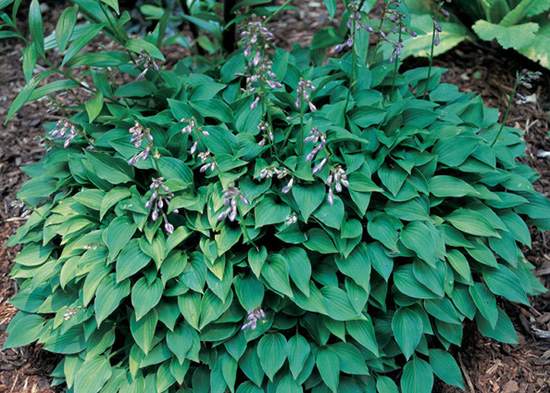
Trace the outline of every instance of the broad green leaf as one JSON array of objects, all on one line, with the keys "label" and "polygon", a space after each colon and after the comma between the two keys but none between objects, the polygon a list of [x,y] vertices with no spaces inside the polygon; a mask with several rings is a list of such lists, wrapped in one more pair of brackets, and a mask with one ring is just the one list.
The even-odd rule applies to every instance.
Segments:
[{"label": "broad green leaf", "polygon": [[98,326],[111,314],[115,311],[123,300],[130,294],[130,284],[129,280],[125,280],[119,283],[116,283],[115,274],[111,274],[103,279],[97,288],[95,300],[94,304],[95,316]]},{"label": "broad green leaf", "polygon": [[131,301],[138,321],[154,307],[157,305],[161,298],[163,293],[164,287],[161,280],[157,278],[150,284],[146,278],[147,277],[141,277],[133,286],[131,292]]},{"label": "broad green leaf", "polygon": [[196,333],[188,324],[184,323],[180,323],[174,330],[173,332],[167,332],[166,336],[166,340],[168,348],[175,354],[180,364],[183,364],[187,357],[187,352],[191,349],[193,342],[193,337]]},{"label": "broad green leaf", "polygon": [[512,344],[518,344],[518,338],[514,327],[510,319],[502,309],[498,308],[498,315],[496,323],[493,325],[482,316],[479,313],[476,317],[476,323],[478,328],[482,335],[494,339],[503,343]]},{"label": "broad green leaf", "polygon": [[403,373],[401,377],[400,384],[402,393],[431,393],[434,381],[432,369],[429,363],[417,357],[414,357],[406,363],[403,369]]},{"label": "broad green leaf", "polygon": [[340,372],[340,360],[337,354],[329,349],[321,349],[317,354],[315,362],[320,375],[323,381],[329,388],[333,393],[337,393],[338,389]]},{"label": "broad green leaf", "polygon": [[424,222],[414,221],[407,225],[401,233],[400,239],[404,246],[414,251],[422,260],[426,261],[429,265],[433,266],[445,256],[445,247],[443,235],[433,224]]},{"label": "broad green leaf", "polygon": [[130,331],[136,343],[146,355],[149,353],[153,346],[153,341],[158,321],[158,314],[156,310],[153,310],[150,312],[138,321],[137,322],[135,316],[133,313],[130,319]]},{"label": "broad green leaf", "polygon": [[444,218],[459,230],[465,233],[477,236],[496,237],[500,237],[500,236],[493,226],[489,223],[485,217],[479,213],[473,210],[463,208],[459,208]]},{"label": "broad green leaf", "polygon": [[75,392],[84,393],[96,393],[100,391],[103,386],[110,378],[112,374],[112,370],[108,360],[102,356],[88,360],[87,360],[81,365],[75,377],[74,388]]},{"label": "broad green leaf", "polygon": [[504,265],[500,265],[495,269],[491,269],[483,271],[482,275],[485,282],[491,291],[496,295],[501,296],[510,301],[520,303],[529,306],[529,301],[525,292],[517,275]]},{"label": "broad green leaf", "polygon": [[62,66],[66,65],[72,58],[76,55],[91,41],[96,37],[103,28],[103,24],[90,24],[79,34],[78,38],[74,40],[68,48],[62,61]]},{"label": "broad green leaf", "polygon": [[273,380],[273,378],[277,372],[283,365],[288,355],[288,344],[285,337],[279,333],[275,333],[273,334],[266,334],[259,341],[257,349],[257,354],[262,368],[270,380]]},{"label": "broad green leaf", "polygon": [[411,308],[399,308],[393,316],[391,324],[395,339],[404,355],[407,360],[413,355],[423,335],[423,324],[421,316],[416,311]]},{"label": "broad green leaf", "polygon": [[137,273],[141,270],[151,261],[150,257],[142,252],[139,243],[138,239],[132,239],[123,248],[117,258],[116,263],[116,278],[118,283],[129,277]]},{"label": "broad green leaf", "polygon": [[288,263],[290,277],[294,283],[304,295],[309,296],[310,292],[310,286],[309,286],[312,270],[310,261],[306,252],[302,248],[296,247],[284,249],[282,255],[287,259]]},{"label": "broad green leaf", "polygon": [[101,92],[99,92],[84,104],[88,115],[89,122],[91,123],[100,113],[102,109],[103,105],[103,100],[104,100],[103,96]]},{"label": "broad green leaf", "polygon": [[310,346],[308,342],[302,335],[297,334],[288,339],[288,357],[289,367],[294,379],[298,379],[298,378],[304,367],[307,359],[311,351]]},{"label": "broad green leaf", "polygon": [[444,382],[449,385],[455,386],[461,389],[464,389],[464,383],[460,369],[452,355],[445,351],[438,349],[431,349],[429,353],[429,361],[435,375]]},{"label": "broad green leaf", "polygon": [[346,322],[346,329],[349,335],[352,337],[364,347],[370,351],[378,357],[379,352],[378,347],[378,342],[375,333],[374,327],[370,318],[365,319],[367,320],[360,320],[350,321]]},{"label": "broad green leaf", "polygon": [[119,253],[128,243],[137,229],[135,224],[134,224],[125,216],[120,216],[111,221],[108,227],[102,232],[102,239],[109,250],[109,255],[110,259],[114,259]]},{"label": "broad green leaf", "polygon": [[307,222],[312,213],[319,207],[325,198],[325,187],[320,184],[308,185],[304,185],[296,184],[292,189],[292,194],[303,218]]},{"label": "broad green leaf", "polygon": [[28,314],[20,311],[12,319],[7,329],[8,336],[3,346],[3,349],[14,348],[24,346],[32,343],[40,338],[40,335],[44,327],[45,320],[41,316],[34,314]]},{"label": "broad green leaf", "polygon": [[486,286],[480,283],[475,283],[473,286],[469,287],[469,292],[472,299],[477,308],[486,321],[493,327],[495,327],[498,319],[498,310],[495,297],[489,290]]},{"label": "broad green leaf", "polygon": [[239,301],[245,310],[251,311],[257,308],[261,307],[263,301],[264,295],[265,290],[263,284],[257,279],[253,276],[246,277],[236,277],[234,282],[234,286],[235,292]]},{"label": "broad green leaf", "polygon": [[291,213],[291,209],[286,205],[276,203],[273,199],[268,198],[264,198],[254,209],[255,227],[258,228],[263,226],[275,224],[283,222],[289,217]]},{"label": "broad green leaf", "polygon": [[519,49],[523,48],[531,44],[534,40],[539,27],[537,23],[530,22],[512,26],[502,26],[504,25],[490,23],[484,20],[478,20],[472,27],[472,28],[480,38],[486,41],[491,41],[495,38],[503,48],[508,49],[510,48]]},{"label": "broad green leaf", "polygon": [[430,178],[429,185],[430,192],[434,195],[438,197],[453,197],[474,196],[478,196],[479,194],[475,189],[466,182],[458,178],[452,176],[441,175]]}]

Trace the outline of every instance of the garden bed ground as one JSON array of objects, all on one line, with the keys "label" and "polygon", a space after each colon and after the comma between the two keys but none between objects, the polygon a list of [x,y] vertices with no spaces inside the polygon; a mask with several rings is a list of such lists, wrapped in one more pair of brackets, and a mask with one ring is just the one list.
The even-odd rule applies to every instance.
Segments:
[{"label": "garden bed ground", "polygon": [[[496,343],[479,336],[474,329],[466,329],[464,348],[457,354],[470,392],[491,393],[550,393],[550,339],[541,337],[544,331],[550,332],[550,293],[533,299],[532,307],[505,305],[515,324],[520,336],[520,344],[514,347]],[[38,160],[43,153],[41,122],[56,119],[49,113],[45,102],[38,102],[25,107],[13,121],[6,125],[0,125],[0,345],[4,341],[6,327],[15,311],[7,302],[16,289],[8,274],[16,250],[4,247],[5,241],[22,222],[22,207],[16,203],[15,193],[26,178],[20,169],[20,165]],[[457,84],[464,91],[472,91],[482,95],[487,103],[502,110],[514,80],[515,71],[522,68],[534,68],[533,64],[511,52],[505,52],[489,46],[480,47],[473,44],[465,44],[436,59],[436,65],[449,68],[444,77],[445,81]],[[535,91],[534,102],[512,108],[509,123],[524,130],[527,143],[527,161],[542,175],[535,188],[550,197],[550,147],[548,114],[550,110],[550,74],[547,72]],[[35,346],[0,352],[0,392],[27,393],[50,393],[48,374],[55,363],[52,357]],[[329,22],[320,1],[303,1],[297,10],[282,14],[273,25],[274,32],[283,46],[290,46],[294,43],[304,44],[319,27]],[[8,106],[24,83],[19,61],[20,45],[13,42],[0,42],[0,120],[4,120]],[[543,234],[533,234],[533,249],[527,252],[528,259],[537,266],[537,273],[545,285],[550,289],[550,239]],[[60,7],[55,5],[46,12],[46,29],[52,31]],[[420,60],[408,61],[405,67],[425,63]],[[456,392],[451,388],[439,387],[441,393]]]}]

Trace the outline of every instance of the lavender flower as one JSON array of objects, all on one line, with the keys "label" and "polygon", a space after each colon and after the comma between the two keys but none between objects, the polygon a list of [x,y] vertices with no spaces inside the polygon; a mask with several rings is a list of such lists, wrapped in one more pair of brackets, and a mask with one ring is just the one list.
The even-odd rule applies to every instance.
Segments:
[{"label": "lavender flower", "polygon": [[270,126],[267,122],[263,121],[262,120],[258,126],[259,131],[262,133],[262,138],[258,143],[259,146],[264,146],[268,141],[273,143],[274,139],[274,135],[272,130]]},{"label": "lavender flower", "polygon": [[[163,177],[153,178],[149,188],[152,192],[145,206],[150,212],[151,219],[156,222],[162,215],[164,223],[164,230],[169,234],[174,233],[174,226],[168,222],[168,218],[165,211],[174,195],[171,191],[165,184]],[[173,211],[177,213],[179,211],[175,210]]]},{"label": "lavender flower", "polygon": [[292,213],[286,218],[285,223],[286,225],[290,225],[294,224],[298,221],[298,217],[296,213]]},{"label": "lavender flower", "polygon": [[317,155],[326,145],[327,140],[326,133],[320,131],[316,128],[312,128],[309,134],[304,138],[304,142],[309,143],[314,143],[314,146],[310,153],[306,157],[306,161],[313,161]]},{"label": "lavender flower", "polygon": [[346,172],[340,165],[338,165],[333,168],[327,178],[326,183],[328,187],[328,193],[327,200],[330,205],[333,205],[334,201],[334,192],[339,193],[343,191],[343,188],[349,188],[349,183]]},{"label": "lavender flower", "polygon": [[266,314],[262,308],[256,308],[255,310],[249,311],[247,315],[246,322],[242,325],[241,330],[255,330],[257,326],[258,322],[265,320],[266,316]]},{"label": "lavender flower", "polygon": [[248,200],[240,191],[237,187],[232,186],[225,190],[223,194],[223,203],[225,208],[218,216],[218,221],[222,221],[228,218],[232,222],[236,220],[237,214],[237,202],[240,200],[243,204],[248,205],[251,203]]},{"label": "lavender flower", "polygon": [[55,128],[50,132],[50,137],[57,138],[63,140],[63,145],[66,149],[72,142],[77,135],[77,131],[75,126],[67,120],[63,119],[64,120],[59,120],[56,124]]},{"label": "lavender flower", "polygon": [[297,109],[301,109],[303,104],[306,102],[311,112],[313,112],[317,110],[316,106],[312,103],[311,98],[311,92],[315,91],[315,87],[311,81],[301,78],[298,84],[296,92],[297,94],[295,105]]},{"label": "lavender flower", "polygon": [[208,171],[209,170],[215,170],[217,166],[215,161],[210,151],[204,151],[206,152],[202,152],[198,153],[198,156],[202,164],[199,170],[200,173],[204,173]]},{"label": "lavender flower", "polygon": [[[153,137],[150,132],[150,129],[145,127],[139,123],[135,121],[135,125],[128,130],[131,135],[130,142],[137,148],[141,150],[129,159],[128,163],[133,166],[140,160],[146,160],[150,153],[153,146]],[[145,147],[141,147],[145,141]]]}]

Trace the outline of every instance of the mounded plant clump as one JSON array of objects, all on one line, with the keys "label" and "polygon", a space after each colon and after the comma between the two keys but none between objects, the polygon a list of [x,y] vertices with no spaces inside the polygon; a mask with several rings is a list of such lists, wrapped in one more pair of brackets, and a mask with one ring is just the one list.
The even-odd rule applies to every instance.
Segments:
[{"label": "mounded plant clump", "polygon": [[[153,66],[156,51],[146,44],[130,52],[143,52],[148,62],[135,62],[123,49],[82,55],[68,61],[92,66],[94,96],[65,120],[48,126],[49,149],[43,160],[24,169],[31,177],[18,194],[33,212],[10,242],[23,245],[12,272],[21,287],[12,302],[20,310],[8,328],[7,348],[36,343],[63,357],[54,372],[55,381],[75,393],[224,392],[381,392],[431,392],[435,378],[462,388],[461,372],[449,351],[461,344],[464,324],[471,319],[483,335],[507,343],[516,343],[514,327],[496,299],[528,304],[528,296],[544,292],[520,248],[532,244],[527,223],[550,229],[550,203],[532,188],[537,173],[519,161],[525,151],[521,130],[500,125],[497,110],[485,107],[481,99],[440,81],[442,69],[419,68],[400,73],[394,65],[366,54],[365,28],[350,44],[350,53],[318,64],[307,49],[271,50],[271,35],[262,23],[252,22],[242,35],[241,49],[220,65],[183,59],[172,68]],[[113,67],[132,81],[117,85],[107,80]],[[39,89],[31,85],[27,99]]]}]

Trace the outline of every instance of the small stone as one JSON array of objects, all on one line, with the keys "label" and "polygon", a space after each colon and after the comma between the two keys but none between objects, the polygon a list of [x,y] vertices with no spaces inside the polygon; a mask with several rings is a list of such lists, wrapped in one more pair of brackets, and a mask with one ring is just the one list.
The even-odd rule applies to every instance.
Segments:
[{"label": "small stone", "polygon": [[511,380],[505,384],[502,390],[502,393],[515,393],[519,392],[519,386],[517,382],[513,380]]}]

